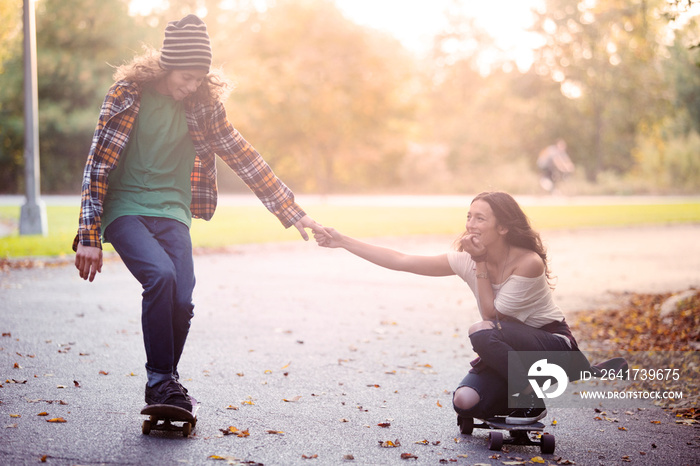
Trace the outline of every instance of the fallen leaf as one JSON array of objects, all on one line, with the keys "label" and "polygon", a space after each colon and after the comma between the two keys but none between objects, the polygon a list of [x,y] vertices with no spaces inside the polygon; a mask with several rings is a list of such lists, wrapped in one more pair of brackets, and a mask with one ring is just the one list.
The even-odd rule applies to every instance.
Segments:
[{"label": "fallen leaf", "polygon": [[385,441],[379,441],[380,446],[383,448],[395,448],[401,445],[398,439],[394,441],[389,440]]},{"label": "fallen leaf", "polygon": [[40,412],[42,413],[38,413],[37,416],[48,416],[48,413],[46,412]]},{"label": "fallen leaf", "polygon": [[390,427],[392,425],[388,422],[382,422],[384,423],[379,423],[377,424],[379,427],[386,428]]},{"label": "fallen leaf", "polygon": [[228,429],[220,429],[221,432],[225,435],[234,435],[240,438],[248,437],[251,435],[250,434],[248,429],[244,430],[240,430],[237,428],[233,426],[229,426]]},{"label": "fallen leaf", "polygon": [[10,417],[13,418],[21,418],[21,415],[19,414],[10,414]]},{"label": "fallen leaf", "polygon": [[437,406],[441,408],[442,406],[439,400],[437,402]]},{"label": "fallen leaf", "polygon": [[61,417],[56,418],[48,419],[47,422],[52,423],[63,423],[67,422],[66,420]]},{"label": "fallen leaf", "polygon": [[417,456],[410,453],[402,453],[401,455],[401,459],[415,459],[419,458]]},{"label": "fallen leaf", "polygon": [[534,463],[538,463],[543,464],[545,463],[545,460],[540,456],[536,456],[530,459],[530,461]]},{"label": "fallen leaf", "polygon": [[17,369],[22,369],[22,368],[18,363],[14,363],[14,368]]},{"label": "fallen leaf", "polygon": [[308,456],[304,454],[302,454],[302,459],[314,459],[319,457],[317,456],[319,455],[315,454]]},{"label": "fallen leaf", "polygon": [[351,454],[346,454],[348,455],[344,455],[343,458],[344,460],[348,460],[351,461],[355,459],[353,455]]},{"label": "fallen leaf", "polygon": [[290,399],[283,399],[284,402],[295,402],[299,401],[302,397],[303,396],[296,396]]},{"label": "fallen leaf", "polygon": [[109,372],[102,370],[100,370],[99,373],[101,375],[108,375],[109,373]]},{"label": "fallen leaf", "polygon": [[269,434],[274,434],[281,435],[285,433],[282,431],[270,430],[265,431]]},{"label": "fallen leaf", "polygon": [[619,429],[617,430],[623,431],[627,431],[628,429],[623,426],[621,426],[617,428]]}]

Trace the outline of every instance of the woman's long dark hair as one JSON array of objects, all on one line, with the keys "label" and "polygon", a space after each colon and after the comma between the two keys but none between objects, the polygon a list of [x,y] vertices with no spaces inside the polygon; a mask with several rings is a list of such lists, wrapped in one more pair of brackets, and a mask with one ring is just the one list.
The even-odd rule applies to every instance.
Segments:
[{"label": "woman's long dark hair", "polygon": [[[502,226],[508,229],[505,238],[508,244],[518,247],[533,251],[541,257],[545,267],[545,274],[550,287],[553,287],[553,283],[554,278],[549,269],[546,249],[543,244],[540,235],[532,228],[529,220],[517,202],[509,193],[495,191],[493,192],[483,192],[479,194],[472,200],[472,205],[475,201],[480,200],[488,203],[492,210],[496,219],[498,225]],[[458,250],[462,251],[459,240],[457,240]]]}]

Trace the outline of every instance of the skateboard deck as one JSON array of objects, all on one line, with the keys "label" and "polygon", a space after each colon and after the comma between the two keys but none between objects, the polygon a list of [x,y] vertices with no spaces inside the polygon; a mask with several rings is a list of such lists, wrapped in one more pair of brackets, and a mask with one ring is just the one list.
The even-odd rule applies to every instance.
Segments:
[{"label": "skateboard deck", "polygon": [[[197,412],[200,406],[194,398],[190,397],[193,407],[191,412],[177,406],[159,404],[147,405],[141,410],[141,414],[149,416],[149,419],[143,421],[142,428],[143,435],[149,435],[151,431],[172,431],[181,432],[184,437],[188,437],[196,425],[197,421]],[[174,422],[180,423],[182,424],[174,424]]]},{"label": "skateboard deck", "polygon": [[[487,446],[491,450],[500,451],[504,444],[517,445],[539,445],[540,449],[543,454],[550,454],[554,452],[555,446],[555,439],[553,435],[544,432],[545,425],[539,422],[523,425],[507,424],[504,417],[496,417],[483,420],[477,420],[470,418],[458,416],[458,425],[462,434],[471,435],[472,431],[476,428],[489,430],[489,438]],[[509,437],[504,437],[502,430],[508,431]]]}]

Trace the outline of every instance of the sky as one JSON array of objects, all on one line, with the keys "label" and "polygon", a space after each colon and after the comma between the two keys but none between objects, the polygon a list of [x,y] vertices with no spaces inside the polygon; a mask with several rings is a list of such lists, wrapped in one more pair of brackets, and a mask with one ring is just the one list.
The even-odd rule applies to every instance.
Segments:
[{"label": "sky", "polygon": [[[389,32],[402,42],[406,47],[420,54],[428,50],[431,37],[443,29],[446,24],[445,12],[453,0],[336,0],[336,4],[347,17],[360,24]],[[542,4],[542,0],[503,0],[495,1],[473,0],[462,0],[465,12],[476,19],[477,23],[493,36],[501,48],[511,51],[515,56],[527,57],[537,44],[537,38],[526,30],[532,23],[531,9]]]},{"label": "sky", "polygon": [[[453,0],[334,0],[346,17],[359,24],[388,32],[400,40],[405,47],[419,55],[426,53],[430,46],[430,39],[444,28],[446,23],[445,12]],[[496,1],[476,0],[461,0],[465,11],[476,19],[477,23],[495,38],[499,47],[508,51],[510,57],[518,61],[520,69],[528,67],[531,60],[531,51],[537,44],[537,37],[525,30],[532,22],[531,9],[542,4],[543,0],[500,0]],[[132,0],[132,12],[147,11],[164,0]],[[265,0],[256,0],[263,5]]]}]

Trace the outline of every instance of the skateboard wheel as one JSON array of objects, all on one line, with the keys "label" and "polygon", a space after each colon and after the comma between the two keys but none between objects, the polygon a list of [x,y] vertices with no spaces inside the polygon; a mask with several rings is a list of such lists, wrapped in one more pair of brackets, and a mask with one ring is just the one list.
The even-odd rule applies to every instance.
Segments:
[{"label": "skateboard wheel", "polygon": [[555,439],[554,435],[548,434],[543,434],[541,438],[541,452],[544,454],[550,454],[554,453],[555,447]]},{"label": "skateboard wheel", "polygon": [[457,422],[460,429],[460,433],[464,435],[471,435],[473,431],[474,425],[474,420],[470,417],[466,417],[458,416]]},{"label": "skateboard wheel", "polygon": [[491,431],[493,432],[489,432],[489,437],[488,446],[489,450],[496,451],[501,451],[503,444],[503,434],[500,432]]},{"label": "skateboard wheel", "polygon": [[144,420],[142,426],[142,433],[145,435],[149,435],[151,430],[151,424],[150,420]]},{"label": "skateboard wheel", "polygon": [[182,429],[182,433],[184,437],[188,437],[190,434],[192,430],[192,424],[188,422],[186,422],[185,424],[184,422]]}]

